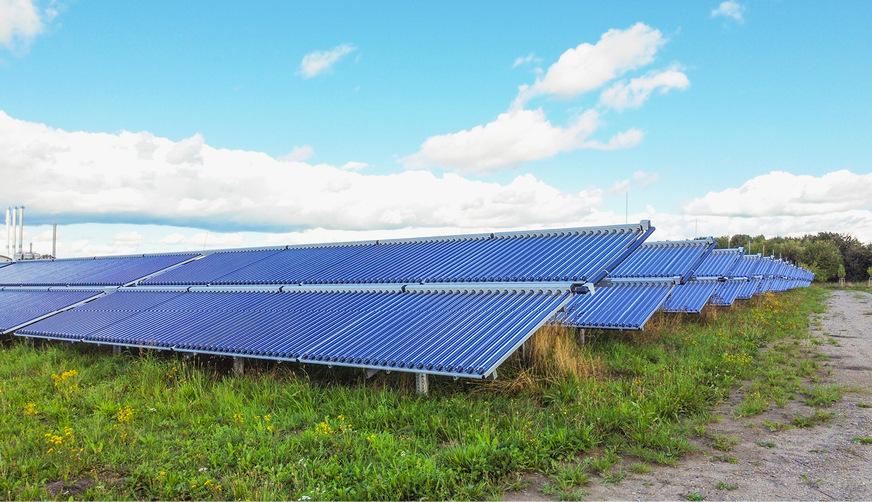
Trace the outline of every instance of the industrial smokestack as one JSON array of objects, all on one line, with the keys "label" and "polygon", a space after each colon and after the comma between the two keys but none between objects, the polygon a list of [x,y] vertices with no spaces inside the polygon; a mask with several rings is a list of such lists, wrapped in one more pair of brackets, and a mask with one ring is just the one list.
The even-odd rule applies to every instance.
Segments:
[{"label": "industrial smokestack", "polygon": [[6,255],[11,257],[10,249],[11,243],[11,208],[7,206],[6,215],[6,221],[5,219],[6,227]]},{"label": "industrial smokestack", "polygon": [[10,254],[10,258],[15,259],[15,255],[17,248],[17,234],[18,236],[17,227],[17,218],[18,214],[17,207],[12,207],[12,236]]},{"label": "industrial smokestack", "polygon": [[19,211],[20,209],[19,222],[19,253],[23,255],[23,234],[24,228],[23,224],[24,206],[20,206]]}]

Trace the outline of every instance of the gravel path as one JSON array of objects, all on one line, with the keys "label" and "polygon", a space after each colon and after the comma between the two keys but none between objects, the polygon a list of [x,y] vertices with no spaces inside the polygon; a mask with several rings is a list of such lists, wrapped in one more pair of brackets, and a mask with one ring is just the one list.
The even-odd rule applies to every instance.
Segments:
[{"label": "gravel path", "polygon": [[650,474],[630,474],[618,485],[607,485],[596,479],[585,488],[590,493],[587,500],[685,500],[689,499],[730,500],[872,500],[872,445],[853,442],[854,437],[872,437],[872,408],[857,405],[872,404],[872,294],[837,289],[829,298],[827,312],[813,315],[811,322],[813,335],[823,342],[816,350],[830,357],[831,374],[817,384],[839,384],[851,389],[841,400],[826,410],[834,412],[834,418],[823,424],[812,427],[773,431],[762,422],[789,424],[797,417],[813,415],[814,411],[799,398],[791,401],[783,408],[776,407],[762,415],[744,419],[736,419],[731,412],[741,397],[736,396],[715,411],[724,420],[707,425],[708,434],[721,434],[739,440],[727,456],[738,459],[737,463],[710,461],[712,457],[726,455],[707,444],[699,444],[700,451],[683,460],[677,467],[653,467]]}]

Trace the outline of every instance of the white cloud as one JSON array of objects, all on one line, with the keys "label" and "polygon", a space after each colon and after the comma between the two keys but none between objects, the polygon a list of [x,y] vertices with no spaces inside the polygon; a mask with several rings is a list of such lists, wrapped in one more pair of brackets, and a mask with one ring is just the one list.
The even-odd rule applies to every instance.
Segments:
[{"label": "white cloud", "polygon": [[[202,163],[201,153],[205,143],[203,136],[198,133],[190,138],[185,139],[173,145],[166,156],[166,161],[173,164],[197,164]],[[139,147],[139,143],[136,145]]]},{"label": "white cloud", "polygon": [[328,51],[315,51],[303,57],[299,72],[304,78],[311,78],[330,70],[341,58],[357,49],[354,45],[346,43],[338,46]]},{"label": "white cloud", "polygon": [[817,177],[806,175],[795,175],[787,172],[777,171],[751,179],[738,188],[732,188],[718,192],[710,192],[703,197],[690,200],[682,205],[684,213],[702,215],[752,217],[772,217],[777,216],[794,217],[840,213],[855,210],[872,209],[872,199],[869,195],[872,191],[872,174],[855,174],[846,170],[840,170]]},{"label": "white cloud", "polygon": [[178,232],[173,232],[158,240],[157,243],[162,246],[176,248],[179,250],[193,250],[223,248],[233,248],[243,246],[244,240],[244,235],[238,232],[230,233],[222,233],[220,232],[214,233],[199,231],[189,235]]},{"label": "white cloud", "polygon": [[638,171],[633,174],[632,178],[618,181],[614,184],[612,188],[608,189],[605,193],[611,195],[623,194],[632,188],[648,186],[656,183],[659,179],[659,173],[647,173],[642,171]]},{"label": "white cloud", "polygon": [[[15,51],[27,48],[31,41],[44,30],[44,24],[39,11],[33,0],[0,0],[0,48],[5,48]],[[46,15],[53,18],[53,10]]]},{"label": "white cloud", "polygon": [[[563,53],[534,84],[521,86],[517,96],[507,112],[501,114],[492,122],[457,132],[429,137],[416,153],[399,159],[408,168],[422,168],[435,165],[445,168],[455,168],[462,172],[492,172],[579,149],[613,150],[633,147],[642,141],[645,133],[635,128],[615,133],[606,141],[592,137],[604,124],[597,110],[588,110],[578,114],[565,126],[551,124],[541,108],[534,110],[525,109],[527,102],[535,96],[546,95],[569,99],[603,86],[613,79],[651,63],[666,40],[660,32],[641,22],[625,30],[608,30],[595,45],[584,43]],[[602,93],[603,108],[622,109],[640,107],[655,89],[663,93],[673,88],[685,89],[690,83],[677,64],[665,71],[652,71],[642,77],[619,83]],[[516,66],[532,61],[536,57],[532,54],[514,61]]]},{"label": "white cloud", "polygon": [[524,57],[518,57],[514,62],[512,68],[516,68],[520,66],[533,63],[537,63],[541,61],[541,59],[536,57],[534,53],[530,53],[530,54]]},{"label": "white cloud", "polygon": [[288,154],[279,158],[279,160],[287,161],[291,162],[300,161],[306,161],[314,155],[314,150],[311,146],[307,145],[301,146],[295,146],[292,151]]},{"label": "white cloud", "polygon": [[723,2],[716,8],[712,10],[710,18],[719,17],[724,17],[732,19],[740,23],[744,23],[744,16],[745,6],[742,5],[732,0],[728,0]]},{"label": "white cloud", "polygon": [[545,75],[530,86],[521,86],[517,100],[521,105],[537,95],[551,95],[566,99],[572,98],[600,87],[629,71],[640,68],[653,62],[657,51],[667,42],[661,32],[642,23],[638,23],[627,30],[612,29],[605,33],[596,44],[583,43],[573,49],[567,50],[547,71]]},{"label": "white cloud", "polygon": [[363,169],[369,166],[369,164],[361,162],[350,161],[340,166],[340,169],[347,171],[358,171]]},{"label": "white cloud", "polygon": [[633,146],[641,140],[641,132],[632,130],[616,135],[606,144],[588,139],[600,126],[599,114],[593,110],[589,110],[576,117],[566,128],[552,125],[542,110],[513,109],[499,115],[493,122],[456,133],[430,137],[424,143],[418,153],[401,159],[408,169],[434,164],[456,167],[463,172],[483,172],[494,171],[528,161],[552,157],[556,154],[582,148],[612,149]]},{"label": "white cloud", "polygon": [[[63,131],[40,124],[17,120],[0,111],[0,179],[14,179],[16,183],[0,183],[0,199],[26,206],[31,225],[56,221],[63,225],[90,222],[119,222],[182,226],[227,233],[241,231],[292,232],[315,228],[355,231],[395,228],[499,228],[561,225],[585,219],[602,198],[597,189],[571,194],[548,185],[526,173],[505,184],[475,181],[450,173],[439,176],[423,171],[407,171],[386,175],[369,175],[353,171],[363,164],[352,162],[340,167],[277,160],[259,152],[218,149],[209,146],[199,134],[178,142],[144,133],[101,134]],[[568,139],[549,138],[553,128],[538,115],[544,141],[569,142],[586,135],[597,119],[594,114],[581,117],[571,130],[560,129]]]},{"label": "white cloud", "polygon": [[658,89],[662,95],[672,89],[686,90],[690,83],[686,75],[677,69],[673,68],[665,71],[650,71],[646,75],[625,81],[618,82],[602,92],[600,100],[606,106],[621,111],[628,108],[639,108],[647,100],[651,93]]}]

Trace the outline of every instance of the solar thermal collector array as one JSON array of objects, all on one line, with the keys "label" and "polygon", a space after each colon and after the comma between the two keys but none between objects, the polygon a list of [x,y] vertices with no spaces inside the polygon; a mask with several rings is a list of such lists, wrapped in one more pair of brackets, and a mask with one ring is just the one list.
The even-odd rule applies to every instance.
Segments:
[{"label": "solar thermal collector array", "polygon": [[[714,239],[644,243],[654,229],[647,221],[632,225],[265,248],[107,258],[18,262],[0,269],[0,287],[15,284],[0,291],[0,329],[22,336],[81,342],[182,351],[480,378],[494,375],[497,367],[543,324],[555,320],[575,326],[614,329],[641,329],[656,310],[698,311],[725,284],[730,271],[745,273],[742,250],[714,250]],[[736,278],[729,284],[739,296],[754,279],[759,287],[792,287],[812,277],[757,258],[751,265],[790,276],[765,275]],[[700,280],[701,274],[714,274],[719,278]]]}]

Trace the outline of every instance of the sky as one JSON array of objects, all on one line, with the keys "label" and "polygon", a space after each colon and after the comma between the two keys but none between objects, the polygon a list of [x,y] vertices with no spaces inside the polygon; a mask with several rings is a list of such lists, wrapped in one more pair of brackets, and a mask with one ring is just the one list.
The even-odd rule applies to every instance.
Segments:
[{"label": "sky", "polygon": [[792,237],[832,230],[872,243],[872,3],[762,0],[578,2],[290,2],[129,2],[78,0],[0,0],[0,208],[25,206],[24,244],[39,253],[51,253],[52,223],[58,223],[58,257],[182,251],[619,224],[652,220],[655,241],[738,234]]}]

